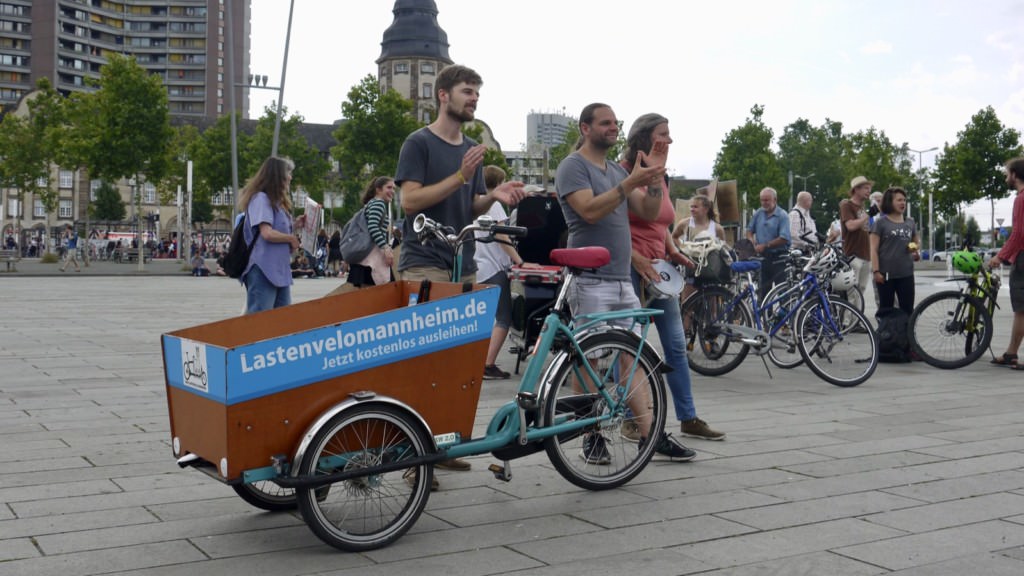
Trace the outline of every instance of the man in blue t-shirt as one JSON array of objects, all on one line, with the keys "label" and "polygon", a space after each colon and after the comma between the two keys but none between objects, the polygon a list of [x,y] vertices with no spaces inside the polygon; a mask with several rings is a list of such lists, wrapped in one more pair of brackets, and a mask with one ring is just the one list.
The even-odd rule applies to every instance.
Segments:
[{"label": "man in blue t-shirt", "polygon": [[[482,82],[480,75],[466,66],[448,65],[439,72],[435,83],[439,103],[437,120],[413,133],[404,142],[400,153],[395,181],[401,188],[401,202],[405,215],[398,269],[403,280],[449,281],[453,260],[450,250],[434,238],[422,244],[413,230],[414,217],[421,213],[442,224],[460,230],[489,209],[497,199],[508,205],[516,205],[525,195],[522,181],[509,181],[489,192],[485,188],[482,167],[486,145],[478,143],[461,133],[463,123],[473,121]],[[475,282],[474,245],[468,242],[463,249],[461,282]]]},{"label": "man in blue t-shirt", "polygon": [[66,224],[62,239],[66,252],[66,259],[64,263],[60,268],[63,273],[70,264],[74,264],[76,272],[82,272],[77,259],[77,246],[78,238],[77,233],[73,228],[71,224]]},{"label": "man in blue t-shirt", "polygon": [[783,210],[778,209],[776,191],[772,188],[766,187],[761,190],[759,197],[761,206],[755,213],[748,226],[747,237],[755,246],[755,253],[762,257],[761,280],[759,286],[760,296],[763,297],[784,271],[784,258],[790,246],[790,224],[788,214]]}]

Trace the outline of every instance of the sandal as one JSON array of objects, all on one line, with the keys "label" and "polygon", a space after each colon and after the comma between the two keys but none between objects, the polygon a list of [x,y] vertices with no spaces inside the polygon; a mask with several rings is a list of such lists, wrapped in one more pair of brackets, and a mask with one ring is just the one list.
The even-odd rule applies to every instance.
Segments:
[{"label": "sandal", "polygon": [[1011,354],[1005,353],[1000,356],[992,359],[990,363],[997,365],[1009,366],[1017,369],[1018,365],[1018,354]]},{"label": "sandal", "polygon": [[1024,364],[1018,363],[1014,363],[1007,366],[1009,369],[1017,371],[1024,371]]}]

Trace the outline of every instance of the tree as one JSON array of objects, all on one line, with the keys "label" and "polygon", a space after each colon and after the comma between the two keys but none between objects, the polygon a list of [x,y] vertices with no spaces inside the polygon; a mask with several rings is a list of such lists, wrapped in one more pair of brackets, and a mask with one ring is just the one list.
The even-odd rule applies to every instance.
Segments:
[{"label": "tree", "polygon": [[167,150],[172,137],[167,101],[167,93],[160,75],[149,73],[131,58],[114,53],[110,55],[108,63],[100,69],[99,89],[93,93],[83,94],[75,100],[76,143],[73,156],[82,161],[92,176],[110,181],[144,175],[145,181],[158,182],[164,177],[168,167]]},{"label": "tree", "polygon": [[773,131],[762,122],[764,107],[756,104],[751,109],[751,115],[743,125],[730,131],[723,140],[723,146],[716,158],[712,172],[721,180],[737,180],[742,201],[748,206],[758,206],[760,189],[767,186],[775,188],[779,193],[779,204],[783,205],[788,201],[789,192],[785,177],[776,155],[771,149]]},{"label": "tree", "polygon": [[37,91],[31,95],[27,102],[28,113],[23,117],[7,113],[0,124],[0,149],[3,159],[0,163],[0,181],[6,187],[15,189],[14,196],[23,204],[26,192],[40,199],[46,212],[51,213],[57,208],[57,192],[51,181],[51,168],[62,156],[62,145],[67,131],[65,102],[62,96],[55,90],[46,78],[37,81]]},{"label": "tree", "polygon": [[[280,126],[278,144],[278,156],[290,158],[295,164],[291,186],[293,192],[301,188],[312,198],[322,204],[326,183],[326,176],[331,166],[320,153],[298,130],[305,120],[301,115],[287,115],[287,107],[282,109],[282,121]],[[273,136],[276,119],[276,107],[267,107],[257,122],[251,137],[247,139],[244,149],[240,148],[239,155],[245,158],[244,164],[250,171],[244,172],[247,176],[253,174],[270,154],[273,148]]]},{"label": "tree", "polygon": [[839,193],[845,198],[844,182],[849,183],[842,166],[843,143],[842,124],[827,119],[821,127],[812,126],[808,120],[800,118],[784,128],[783,134],[778,140],[780,166],[788,176],[789,172],[805,177],[793,181],[793,190],[799,192],[802,187],[814,194],[814,206],[811,211],[819,230],[825,231],[838,212]]},{"label": "tree", "polygon": [[96,199],[93,203],[92,208],[92,216],[98,220],[105,221],[124,221],[126,214],[125,205],[118,190],[111,184],[107,182],[102,182],[96,191]]},{"label": "tree", "polygon": [[1020,133],[1015,129],[1005,127],[990,105],[972,116],[971,121],[957,135],[957,142],[952,145],[946,144],[937,160],[935,175],[935,201],[937,210],[947,215],[956,212],[962,204],[988,197],[993,201],[1006,196],[1008,192],[1004,175],[1000,169],[1006,160],[1021,155]]},{"label": "tree", "polygon": [[863,175],[874,181],[878,190],[883,190],[892,185],[903,186],[909,184],[911,165],[907,155],[902,152],[906,145],[895,146],[884,132],[871,127],[866,131],[861,131],[847,136],[846,173],[854,175]]}]

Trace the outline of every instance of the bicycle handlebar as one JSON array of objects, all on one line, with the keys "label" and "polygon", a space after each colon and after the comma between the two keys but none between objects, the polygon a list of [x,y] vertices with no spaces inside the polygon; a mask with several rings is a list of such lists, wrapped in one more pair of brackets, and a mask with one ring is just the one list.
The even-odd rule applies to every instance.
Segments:
[{"label": "bicycle handlebar", "polygon": [[421,213],[414,218],[413,229],[423,244],[432,236],[438,238],[454,250],[473,237],[472,234],[477,231],[489,233],[489,238],[493,239],[494,234],[503,234],[520,237],[528,235],[528,228],[498,224],[488,216],[482,216],[456,233],[454,228],[442,224],[428,217]]}]

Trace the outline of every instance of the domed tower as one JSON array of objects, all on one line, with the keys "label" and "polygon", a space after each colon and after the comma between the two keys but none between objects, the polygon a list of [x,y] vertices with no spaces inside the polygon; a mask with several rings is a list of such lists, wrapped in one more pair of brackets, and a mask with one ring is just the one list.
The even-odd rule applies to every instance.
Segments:
[{"label": "domed tower", "polygon": [[416,117],[425,124],[432,121],[436,106],[435,78],[439,70],[446,65],[453,63],[449,56],[447,35],[437,22],[438,9],[434,0],[396,0],[393,10],[394,20],[383,35],[381,56],[377,59],[378,77],[382,89],[392,88],[416,103]]}]

